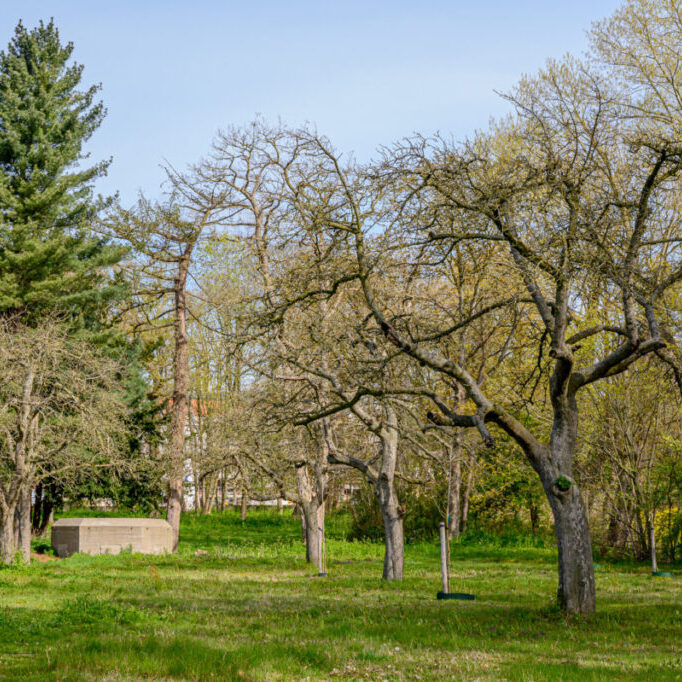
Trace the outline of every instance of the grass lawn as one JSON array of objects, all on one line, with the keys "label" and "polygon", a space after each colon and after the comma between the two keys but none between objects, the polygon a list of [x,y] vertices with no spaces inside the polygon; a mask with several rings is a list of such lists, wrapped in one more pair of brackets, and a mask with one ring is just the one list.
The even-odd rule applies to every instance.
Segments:
[{"label": "grass lawn", "polygon": [[205,518],[183,517],[179,554],[157,557],[128,554],[94,557],[79,555],[64,560],[0,570],[0,680],[132,680],[155,679],[206,680],[441,680],[445,679],[542,680],[682,680],[682,578],[651,578],[645,565],[602,564],[597,576],[598,614],[587,620],[567,619],[551,607],[556,584],[555,549],[453,544],[451,590],[475,593],[475,602],[436,601],[439,584],[439,551],[436,543],[407,546],[405,580],[397,585],[381,581],[382,545],[345,542],[342,520],[332,519],[328,531],[329,578],[316,578],[316,570],[305,564],[299,526],[287,513],[255,512],[243,523],[233,511]]}]

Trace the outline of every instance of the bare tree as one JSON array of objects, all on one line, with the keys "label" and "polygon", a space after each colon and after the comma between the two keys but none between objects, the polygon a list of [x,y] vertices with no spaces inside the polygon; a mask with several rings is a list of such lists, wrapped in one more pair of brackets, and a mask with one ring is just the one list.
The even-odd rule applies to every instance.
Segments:
[{"label": "bare tree", "polygon": [[[5,323],[0,330],[0,367],[3,377],[0,393],[0,555],[2,563],[11,563],[17,549],[25,563],[29,563],[31,530],[30,505],[20,505],[22,498],[30,497],[32,488],[43,479],[64,481],[91,468],[116,468],[124,460],[118,455],[126,444],[124,422],[126,412],[122,388],[117,377],[122,369],[85,343],[69,338],[64,330],[49,322],[33,329]],[[14,531],[16,509],[18,514],[18,535]]]},{"label": "bare tree", "polygon": [[187,330],[188,304],[188,280],[194,250],[203,233],[222,220],[222,197],[218,194],[197,193],[187,182],[184,176],[170,169],[167,174],[175,191],[166,202],[154,205],[141,198],[135,210],[121,211],[109,222],[114,234],[132,245],[136,259],[134,266],[137,270],[134,280],[140,285],[136,294],[141,306],[171,297],[170,311],[164,308],[154,319],[145,319],[150,325],[170,312],[173,332],[173,390],[169,405],[171,414],[168,460],[168,490],[167,519],[173,531],[173,551],[177,550],[181,512],[183,503],[184,453],[188,417],[189,357]]}]

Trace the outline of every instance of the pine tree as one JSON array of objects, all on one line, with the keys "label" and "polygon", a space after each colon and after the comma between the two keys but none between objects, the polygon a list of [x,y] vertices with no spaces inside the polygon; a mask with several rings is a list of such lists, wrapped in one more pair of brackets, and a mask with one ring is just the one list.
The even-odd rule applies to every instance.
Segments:
[{"label": "pine tree", "polygon": [[93,220],[109,201],[93,195],[93,181],[107,172],[109,160],[84,168],[83,145],[100,125],[106,112],[101,101],[96,101],[99,84],[79,91],[83,67],[70,61],[73,50],[72,42],[62,46],[55,24],[51,21],[28,31],[20,21],[6,51],[0,53],[0,316],[17,315],[29,322],[56,310],[82,319],[102,307],[105,302],[121,292],[106,274],[107,268],[122,258],[121,249],[94,235],[90,228]]},{"label": "pine tree", "polygon": [[[16,329],[30,327],[39,328],[44,319],[55,316],[64,323],[71,342],[77,337],[90,343],[91,348],[126,368],[118,386],[129,409],[127,424],[131,439],[143,429],[152,430],[158,405],[150,405],[139,355],[141,346],[129,338],[113,314],[130,290],[120,274],[112,275],[112,267],[119,262],[126,250],[97,235],[93,227],[102,211],[113,201],[94,195],[93,183],[106,173],[109,161],[89,165],[83,147],[102,122],[106,112],[98,98],[99,84],[81,90],[83,66],[72,62],[73,44],[62,45],[53,20],[28,31],[20,21],[5,52],[0,52],[0,320],[12,318]],[[60,481],[49,476],[37,483],[35,525],[43,528],[51,506],[58,505],[64,491]],[[26,488],[18,507],[22,524],[28,517],[32,494]]]}]

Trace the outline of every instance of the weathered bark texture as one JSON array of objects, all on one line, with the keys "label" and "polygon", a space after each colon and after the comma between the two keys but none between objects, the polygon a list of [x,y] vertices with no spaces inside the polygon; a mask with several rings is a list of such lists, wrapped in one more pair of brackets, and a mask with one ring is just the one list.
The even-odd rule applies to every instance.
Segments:
[{"label": "weathered bark texture", "polygon": [[14,529],[15,507],[0,501],[0,559],[2,563],[8,565],[13,563],[16,551],[16,545]]},{"label": "weathered bark texture", "polygon": [[385,552],[383,572],[382,577],[387,580],[402,580],[403,576],[404,560],[404,541],[403,518],[399,505],[392,503],[382,505],[382,514],[384,522],[385,536]]},{"label": "weathered bark texture", "polygon": [[324,505],[318,505],[314,502],[309,505],[304,505],[306,545],[306,561],[315,565],[318,565],[321,532],[324,527],[325,516],[324,511]]},{"label": "weathered bark texture", "polygon": [[578,428],[578,409],[574,391],[562,381],[561,364],[555,371],[550,384],[554,415],[549,457],[544,453],[532,460],[540,475],[545,493],[553,513],[558,549],[559,582],[557,592],[557,602],[562,609],[572,613],[590,614],[595,611],[596,603],[592,548],[587,512],[578,486],[573,477],[573,466]]},{"label": "weathered bark texture", "polygon": [[560,607],[569,612],[588,614],[595,612],[596,598],[591,540],[586,512],[582,497],[577,485],[572,485],[565,493],[550,491],[548,497],[553,512],[558,546],[559,582],[557,593],[557,600]]},{"label": "weathered bark texture", "polygon": [[306,551],[306,561],[317,565],[319,558],[319,552],[320,534],[325,522],[325,510],[324,506],[326,489],[326,467],[317,467],[312,480],[307,464],[301,463],[296,468],[296,476],[298,496],[298,503],[302,516],[302,528],[305,537]]},{"label": "weathered bark texture", "polygon": [[385,533],[385,550],[383,578],[387,580],[403,580],[404,554],[403,510],[400,505],[395,487],[395,473],[397,464],[398,444],[398,433],[396,412],[388,406],[385,410],[386,422],[381,431],[382,451],[381,467],[376,484],[376,491],[383,517]]}]

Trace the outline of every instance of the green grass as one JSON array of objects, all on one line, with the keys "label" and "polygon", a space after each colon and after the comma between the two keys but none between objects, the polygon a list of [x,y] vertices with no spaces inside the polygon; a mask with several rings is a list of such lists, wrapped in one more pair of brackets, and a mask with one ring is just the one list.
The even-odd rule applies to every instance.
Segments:
[{"label": "green grass", "polygon": [[377,544],[345,542],[345,519],[331,518],[328,530],[329,577],[321,580],[305,562],[299,527],[288,513],[252,512],[243,524],[234,512],[203,518],[184,516],[179,554],[157,557],[128,554],[94,557],[77,555],[65,560],[0,571],[0,680],[136,680],[159,679],[202,680],[441,680],[445,679],[536,680],[682,680],[682,579],[651,579],[645,566],[603,563],[597,574],[598,614],[590,619],[566,619],[551,606],[556,584],[554,548],[498,546],[478,542],[453,545],[451,590],[475,593],[476,602],[435,601],[439,583],[439,551],[435,543],[407,546],[405,579],[400,585],[381,581],[382,546]]}]

